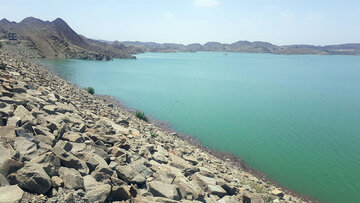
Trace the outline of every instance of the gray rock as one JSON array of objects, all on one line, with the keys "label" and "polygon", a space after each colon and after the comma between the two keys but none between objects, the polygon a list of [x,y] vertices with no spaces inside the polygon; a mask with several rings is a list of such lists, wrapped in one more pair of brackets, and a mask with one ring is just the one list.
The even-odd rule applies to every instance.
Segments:
[{"label": "gray rock", "polygon": [[82,152],[86,150],[86,144],[82,143],[71,143],[73,147],[72,146],[71,152],[74,154],[79,154],[77,153]]},{"label": "gray rock", "polygon": [[208,169],[204,167],[199,167],[200,173],[202,175],[210,178],[214,178],[215,176],[213,172]]},{"label": "gray rock", "polygon": [[61,166],[61,164],[60,160],[54,153],[50,152],[49,152],[35,158],[30,161],[30,163],[37,164],[39,164],[45,171],[50,177],[58,175],[58,171]]},{"label": "gray rock", "polygon": [[21,126],[24,125],[26,129],[31,130],[32,130],[32,128],[36,123],[36,119],[32,115],[24,106],[20,105],[15,109],[14,114],[15,117],[19,117],[21,121]]},{"label": "gray rock", "polygon": [[53,185],[55,187],[62,187],[64,183],[64,182],[61,178],[57,176],[54,176],[50,179],[52,179]]},{"label": "gray rock", "polygon": [[89,169],[86,164],[86,163],[76,157],[70,153],[61,148],[62,147],[55,146],[52,150],[53,153],[60,159],[61,163],[61,165],[69,168],[73,168],[77,170],[82,174],[87,175],[85,174],[89,174]]},{"label": "gray rock", "polygon": [[179,191],[182,197],[189,200],[202,200],[204,197],[204,191],[193,181],[188,182],[186,181],[176,181],[173,183],[179,186]]},{"label": "gray rock", "polygon": [[16,179],[20,187],[25,190],[35,193],[39,194],[43,194],[47,193],[52,186],[52,182],[50,178],[41,166],[37,165],[27,165],[19,170],[16,175]]},{"label": "gray rock", "polygon": [[18,117],[12,117],[8,118],[6,126],[17,127],[19,127],[21,124],[21,119]]},{"label": "gray rock", "polygon": [[5,176],[6,176],[17,171],[23,167],[24,165],[23,163],[12,159],[6,159],[5,162],[4,161],[2,165],[0,165],[0,173],[4,175]]},{"label": "gray rock", "polygon": [[0,168],[1,166],[7,159],[11,159],[11,154],[9,150],[7,148],[3,147],[3,146],[0,142],[0,155],[1,153],[0,160]]},{"label": "gray rock", "polygon": [[216,179],[207,177],[202,175],[198,173],[194,173],[196,174],[192,175],[192,179],[196,181],[198,185],[202,188],[206,188],[209,185],[215,185],[217,184],[217,180]]},{"label": "gray rock", "polygon": [[23,191],[23,190],[16,185],[11,185],[13,186],[8,186],[0,187],[0,202],[3,203],[18,203],[22,200],[24,192]]},{"label": "gray rock", "polygon": [[10,185],[8,181],[4,175],[0,173],[0,187],[6,186]]},{"label": "gray rock", "polygon": [[215,195],[220,197],[220,198],[226,195],[226,191],[221,187],[217,185],[208,185],[207,188],[209,194]]},{"label": "gray rock", "polygon": [[29,141],[27,138],[23,137],[16,137],[15,139],[14,146],[15,150],[19,151],[21,156],[27,160],[32,160],[30,159],[34,158],[38,156],[37,148],[37,145],[33,142]]},{"label": "gray rock", "polygon": [[237,203],[242,202],[242,200],[241,196],[225,196],[217,202],[222,203]]},{"label": "gray rock", "polygon": [[110,196],[109,196],[112,201],[124,201],[130,199],[131,199],[132,196],[131,195],[130,190],[128,186],[114,186],[111,191]]},{"label": "gray rock", "polygon": [[83,189],[84,187],[84,180],[81,175],[78,171],[72,168],[61,167],[59,170],[59,177],[64,181],[64,185],[66,188],[73,189]]},{"label": "gray rock", "polygon": [[9,117],[14,111],[14,106],[10,104],[5,104],[7,103],[0,102],[0,114],[1,114],[5,117]]},{"label": "gray rock", "polygon": [[117,165],[116,170],[118,177],[128,183],[132,183],[131,182],[136,175],[138,175],[138,173],[137,172],[133,170],[132,166],[128,165],[124,166],[118,166]]},{"label": "gray rock", "polygon": [[261,195],[253,193],[245,192],[242,192],[244,193],[240,194],[241,198],[242,196],[243,202],[260,203],[264,203],[264,201],[261,196]]},{"label": "gray rock", "polygon": [[98,182],[102,182],[107,181],[105,182],[110,182],[110,178],[114,173],[114,171],[110,168],[106,166],[98,165],[94,171],[92,172],[91,176],[95,178]]},{"label": "gray rock", "polygon": [[[146,182],[141,182],[152,175],[152,171],[146,166],[145,167],[145,162],[142,160],[137,160],[139,161],[135,161],[130,164],[123,166],[117,166],[116,169],[117,174],[119,178],[130,184],[130,183],[134,183],[140,185],[145,183]],[[143,177],[138,177],[141,176]]]},{"label": "gray rock", "polygon": [[155,152],[153,155],[153,159],[158,162],[161,163],[166,163],[164,164],[168,163],[168,159],[162,154],[158,152]]},{"label": "gray rock", "polygon": [[193,165],[197,165],[198,163],[198,162],[194,157],[185,155],[183,157],[184,161],[185,160],[193,164]]},{"label": "gray rock", "polygon": [[100,156],[94,153],[89,153],[91,154],[88,154],[86,163],[89,168],[91,171],[95,170],[96,167],[100,165],[104,167],[107,167],[108,165],[106,161]]},{"label": "gray rock", "polygon": [[55,147],[59,147],[66,151],[67,152],[71,151],[73,147],[73,146],[70,142],[61,140],[60,140],[56,143]]},{"label": "gray rock", "polygon": [[192,164],[191,164],[183,159],[175,155],[170,155],[170,159],[171,159],[170,165],[180,169],[192,168],[193,167]]},{"label": "gray rock", "polygon": [[[0,126],[0,133],[1,137],[0,137],[1,139],[4,143],[13,142],[16,136],[15,129],[14,127],[10,126]],[[0,159],[1,161],[1,157]]]},{"label": "gray rock", "polygon": [[174,200],[180,200],[181,198],[178,191],[179,191],[179,188],[175,185],[173,185],[158,181],[153,181],[148,184],[148,188],[151,193],[156,197],[163,197],[168,198]]},{"label": "gray rock", "polygon": [[107,199],[111,191],[111,186],[108,184],[100,183],[95,180],[92,176],[88,175],[84,177],[84,183],[86,194],[90,202],[105,202]]},{"label": "gray rock", "polygon": [[78,133],[72,132],[66,132],[62,137],[62,139],[72,142],[83,143],[85,141],[83,137]]}]

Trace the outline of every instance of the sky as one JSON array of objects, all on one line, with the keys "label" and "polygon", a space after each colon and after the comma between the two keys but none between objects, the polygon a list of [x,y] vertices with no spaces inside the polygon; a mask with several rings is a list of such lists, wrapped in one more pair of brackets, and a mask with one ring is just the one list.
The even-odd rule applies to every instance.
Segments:
[{"label": "sky", "polygon": [[18,22],[29,16],[51,21],[59,17],[63,19],[78,33],[93,39],[128,41],[146,41],[180,43],[186,44],[193,43],[205,43],[209,41],[216,41],[224,43],[232,43],[240,40],[257,41],[266,41],[277,45],[302,44],[322,45],[360,42],[360,0],[102,0],[63,0],[59,1],[49,0],[0,0],[0,18],[6,18],[11,21]]}]

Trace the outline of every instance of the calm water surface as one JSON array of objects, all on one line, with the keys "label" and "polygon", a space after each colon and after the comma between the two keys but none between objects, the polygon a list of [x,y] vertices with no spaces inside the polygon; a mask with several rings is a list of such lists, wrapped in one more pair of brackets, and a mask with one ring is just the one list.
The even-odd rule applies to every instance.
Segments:
[{"label": "calm water surface", "polygon": [[70,81],[82,87],[93,86],[97,93],[115,96],[130,107],[141,110],[156,119],[169,121],[175,130],[197,137],[203,144],[219,150],[236,154],[253,167],[266,173],[269,177],[294,190],[327,202],[360,202],[360,56],[271,55],[267,54],[217,53],[147,53],[137,55],[138,60],[127,60],[117,59],[107,62],[72,60],[47,60],[42,62]]}]

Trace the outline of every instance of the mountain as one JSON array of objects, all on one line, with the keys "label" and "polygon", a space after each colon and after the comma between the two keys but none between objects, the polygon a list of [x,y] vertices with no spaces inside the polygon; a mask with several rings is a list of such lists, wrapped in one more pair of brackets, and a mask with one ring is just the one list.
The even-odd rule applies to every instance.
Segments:
[{"label": "mountain", "polygon": [[[360,55],[360,43],[322,46],[304,45],[293,45],[279,46],[266,42],[257,41],[253,42],[245,41],[238,41],[230,44],[215,42],[208,42],[204,44],[195,43],[187,45],[172,43],[163,43],[131,41],[123,41],[125,42],[114,41],[94,40],[78,34],[63,20],[60,17],[52,21],[44,21],[32,17],[28,17],[18,23],[4,19],[0,20],[0,40],[2,39],[3,44],[20,53],[35,58],[42,57],[53,58],[51,57],[82,59],[107,60],[114,58],[135,58],[132,54],[144,52],[187,52],[206,51],[229,52],[258,53],[287,54],[311,54],[334,55]],[[7,34],[11,32],[17,34],[19,41],[7,41]]]},{"label": "mountain", "polygon": [[266,42],[257,41],[253,42],[245,41],[238,41],[230,44],[215,42],[208,42],[202,45],[197,43],[197,44],[182,45],[182,44],[165,43],[163,44],[151,42],[137,42],[125,41],[121,43],[126,45],[131,46],[137,47],[145,52],[188,52],[205,51],[228,52],[256,53],[286,54],[310,54],[333,55],[360,55],[360,43],[345,44],[337,45],[320,46],[308,45],[293,45],[279,46]]},{"label": "mountain", "polygon": [[89,39],[76,33],[65,21],[60,18],[58,18],[53,21],[43,21],[39,19],[31,17],[28,17],[18,23],[9,21],[3,18],[0,22],[0,38],[6,38],[7,34],[11,32],[17,34],[19,43],[7,43],[11,45],[25,44],[20,48],[28,47],[31,49],[35,49],[41,57],[54,57],[65,58],[86,59],[105,60],[109,60],[112,58],[135,58],[131,54],[135,53],[136,47],[120,46],[116,43],[115,45],[95,40]]}]

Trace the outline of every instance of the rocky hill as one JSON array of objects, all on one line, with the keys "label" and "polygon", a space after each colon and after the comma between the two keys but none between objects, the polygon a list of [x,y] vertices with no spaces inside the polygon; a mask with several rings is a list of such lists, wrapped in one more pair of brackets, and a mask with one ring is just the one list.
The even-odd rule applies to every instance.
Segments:
[{"label": "rocky hill", "polygon": [[[113,101],[100,96],[92,95],[54,75],[46,69],[13,52],[6,46],[0,48],[0,202],[111,202],[120,201],[140,203],[157,202],[210,202],[230,203],[247,202],[255,203],[274,202],[310,202],[309,199],[292,194],[285,188],[280,188],[272,184],[262,177],[256,177],[227,157],[215,156],[205,149],[178,138],[175,133],[164,130],[151,123],[140,120],[135,117],[135,113],[119,106]],[[81,38],[72,38],[73,42],[83,47]]]},{"label": "rocky hill", "polygon": [[[51,22],[38,19],[32,17],[28,17],[18,23],[8,21],[7,19],[2,19],[0,22],[0,37],[5,45],[10,45],[14,49],[20,50],[28,47],[25,46],[18,48],[19,44],[25,45],[29,45],[29,49],[37,51],[33,55],[38,55],[42,57],[54,57],[65,58],[86,59],[105,60],[109,60],[112,58],[135,58],[130,54],[134,54],[132,47],[122,46],[120,47],[94,40],[89,39],[76,33],[66,22],[59,18],[58,18]],[[18,42],[14,41],[6,41],[7,35],[9,33],[16,33],[18,37]]]},{"label": "rocky hill", "polygon": [[169,43],[159,44],[161,43],[147,42],[138,42],[124,41],[123,44],[130,46],[135,46],[139,48],[143,49],[144,52],[190,52],[203,51],[226,52],[258,53],[286,54],[311,54],[334,55],[360,55],[360,43],[347,44],[337,45],[321,46],[305,45],[297,45],[279,46],[266,42],[261,42],[257,41],[253,42],[245,41],[240,41],[233,43],[229,44],[216,42],[209,42],[202,45],[197,43],[188,45]]}]

